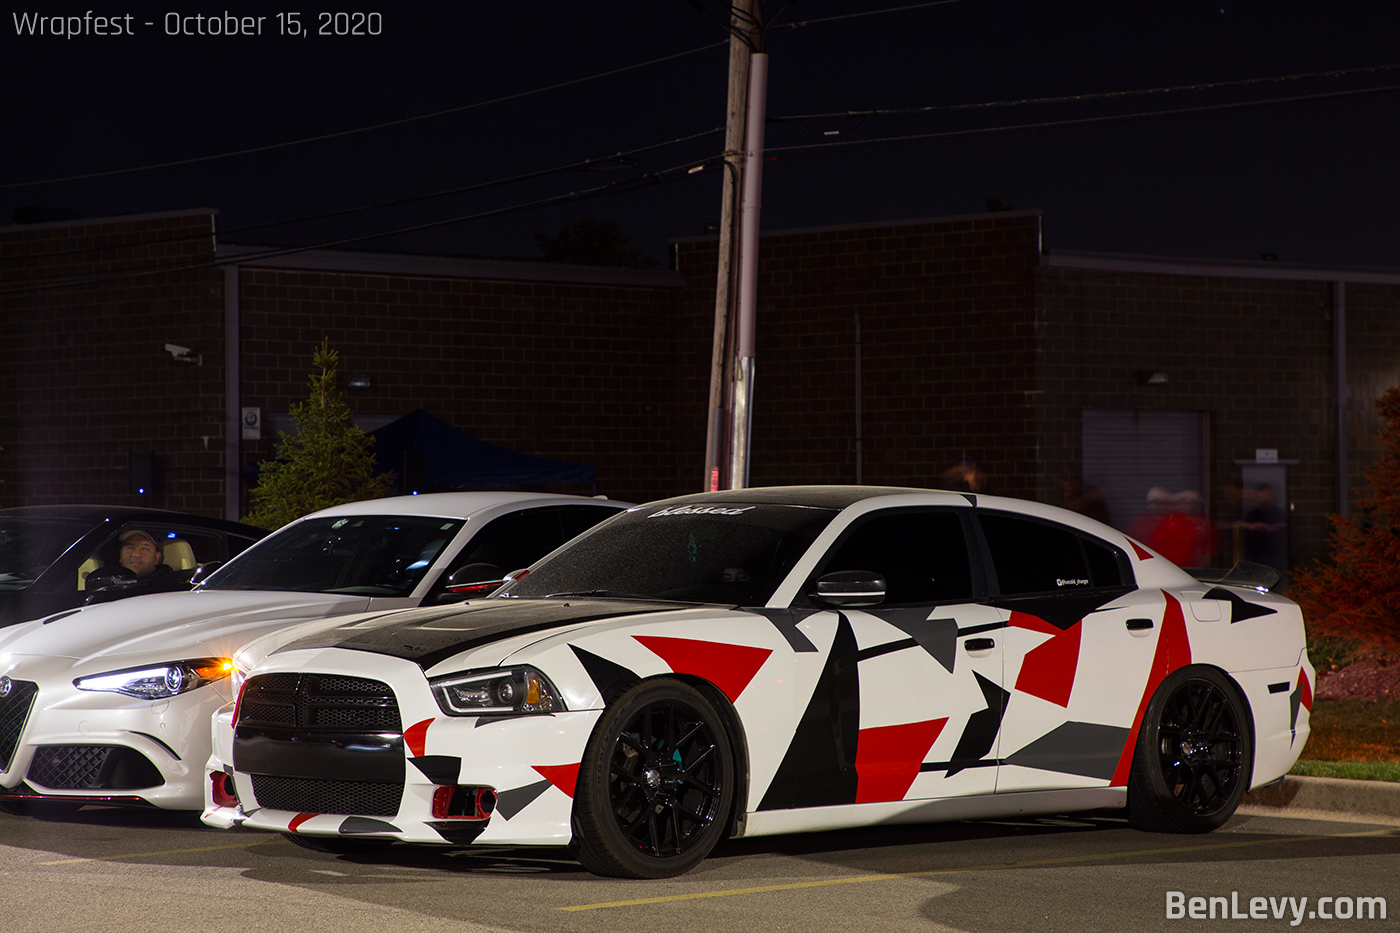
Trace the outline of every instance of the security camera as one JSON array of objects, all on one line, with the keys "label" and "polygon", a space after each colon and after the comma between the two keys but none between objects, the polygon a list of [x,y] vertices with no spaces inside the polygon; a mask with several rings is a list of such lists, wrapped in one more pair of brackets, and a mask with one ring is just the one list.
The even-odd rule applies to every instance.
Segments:
[{"label": "security camera", "polygon": [[188,363],[192,363],[196,365],[202,365],[202,356],[193,352],[191,348],[186,347],[170,343],[166,343],[164,348],[176,361]]}]

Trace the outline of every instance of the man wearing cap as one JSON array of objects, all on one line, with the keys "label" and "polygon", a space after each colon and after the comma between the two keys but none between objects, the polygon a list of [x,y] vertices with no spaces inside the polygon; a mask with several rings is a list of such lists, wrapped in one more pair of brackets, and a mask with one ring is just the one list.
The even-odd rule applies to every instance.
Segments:
[{"label": "man wearing cap", "polygon": [[172,568],[164,563],[161,545],[156,538],[144,530],[130,529],[120,534],[119,567],[100,568],[88,575],[85,589],[90,593],[88,602],[98,602],[130,595],[187,589],[186,585],[178,577]]}]

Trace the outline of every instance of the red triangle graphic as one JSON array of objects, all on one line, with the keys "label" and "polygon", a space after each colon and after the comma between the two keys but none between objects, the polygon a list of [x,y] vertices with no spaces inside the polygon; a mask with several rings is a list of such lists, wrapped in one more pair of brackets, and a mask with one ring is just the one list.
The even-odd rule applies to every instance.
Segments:
[{"label": "red triangle graphic", "polygon": [[412,757],[420,757],[425,754],[426,736],[429,727],[432,723],[433,719],[427,719],[414,724],[404,731],[403,737]]},{"label": "red triangle graphic", "polygon": [[1018,691],[1039,697],[1062,707],[1067,707],[1076,674],[1082,623],[1078,622],[1065,631],[1057,631],[1052,638],[1028,652],[1024,657],[1015,686]]},{"label": "red triangle graphic", "polygon": [[576,763],[567,765],[532,766],[536,771],[571,798],[573,798],[581,763]]},{"label": "red triangle graphic", "polygon": [[918,774],[920,766],[948,720],[944,717],[936,720],[865,729],[859,731],[855,766],[858,777],[856,803],[902,800]]},{"label": "red triangle graphic", "polygon": [[771,653],[771,649],[660,636],[633,636],[637,641],[663,659],[674,672],[690,674],[703,678],[715,684],[734,703]]}]

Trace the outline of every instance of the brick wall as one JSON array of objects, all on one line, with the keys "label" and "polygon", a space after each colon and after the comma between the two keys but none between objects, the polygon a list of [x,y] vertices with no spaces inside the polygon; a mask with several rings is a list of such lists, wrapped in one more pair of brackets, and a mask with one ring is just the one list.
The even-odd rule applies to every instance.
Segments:
[{"label": "brick wall", "polygon": [[[1079,468],[1083,408],[1158,409],[1206,412],[1209,426],[1209,494],[1212,517],[1224,525],[1239,517],[1240,460],[1252,460],[1258,448],[1277,449],[1281,459],[1299,461],[1288,470],[1292,559],[1295,566],[1323,555],[1329,525],[1325,516],[1336,509],[1336,435],[1331,282],[1139,273],[1045,267],[1040,274],[1038,321],[1042,337],[1036,411],[1042,445],[1042,468],[1036,490],[1043,501],[1058,502],[1062,470]],[[1363,471],[1377,456],[1374,398],[1400,379],[1400,333],[1396,313],[1400,286],[1352,285],[1348,287],[1349,457],[1352,486],[1363,484]],[[1153,369],[1169,374],[1166,385],[1140,385],[1137,373]]]},{"label": "brick wall", "polygon": [[[139,218],[124,222],[50,224],[0,231],[0,313],[6,323],[0,354],[0,505],[94,502],[153,505],[214,515],[222,514],[223,386],[222,273],[207,266],[213,260],[212,213],[197,212]],[[163,469],[163,492],[142,498],[129,492],[128,451],[154,451]],[[203,355],[203,366],[177,363],[163,348],[167,342],[189,347]]]},{"label": "brick wall", "polygon": [[[963,456],[978,461],[992,492],[1061,502],[1063,472],[1081,467],[1084,408],[1165,409],[1208,413],[1209,496],[1218,521],[1234,517],[1239,460],[1264,446],[1300,463],[1289,471],[1294,562],[1322,554],[1336,483],[1332,351],[1332,285],[1324,277],[1169,272],[1168,260],[1143,260],[1135,270],[1067,266],[1041,254],[1038,211],[767,234],[761,242],[752,484],[855,482],[856,315],[860,317],[865,483],[935,487]],[[306,257],[241,264],[242,404],[277,414],[304,397],[312,352],[324,337],[341,352],[342,375],[369,375],[373,388],[346,393],[356,413],[392,417],[420,407],[490,442],[531,454],[594,464],[600,492],[638,501],[702,489],[717,245],[714,238],[676,242],[678,277],[505,263],[488,275],[467,261],[447,260],[438,273],[407,273],[421,258],[327,253],[342,271],[316,270]],[[127,452],[153,450],[164,467],[163,491],[152,504],[217,515],[224,513],[224,272],[213,265],[212,214],[187,213],[0,230],[0,307],[7,325],[0,359],[0,506],[77,501],[136,502],[128,489]],[[1400,285],[1378,274],[1347,285],[1350,479],[1357,486],[1376,455],[1374,398],[1400,380]],[[274,438],[269,431],[240,451],[245,465],[271,455]],[[196,349],[204,365],[179,364],[162,349],[167,341]],[[1139,370],[1167,371],[1165,386],[1140,385]]]},{"label": "brick wall", "polygon": [[[1020,212],[940,221],[764,235],[760,247],[751,484],[855,482],[856,315],[860,316],[865,483],[926,486],[941,484],[943,472],[967,456],[988,474],[989,491],[1022,497],[1034,493],[1035,441],[1027,392],[1031,388],[1034,341],[1034,291],[1039,239],[1039,213]],[[700,417],[687,423],[687,434],[700,440],[694,463],[702,460],[716,250],[713,240],[678,243],[678,268],[688,277],[687,315],[695,321],[689,342],[704,344],[703,378],[686,387],[686,410]]]},{"label": "brick wall", "polygon": [[[346,393],[357,414],[401,415],[419,407],[489,442],[529,454],[594,464],[599,492],[637,501],[694,491],[699,481],[680,486],[675,420],[676,391],[670,378],[676,351],[674,289],[312,272],[246,268],[241,271],[243,342],[243,405],[283,412],[303,398],[313,350],[325,338],[340,352],[341,375],[368,374],[373,387]],[[246,443],[244,458],[252,462],[270,455],[273,437],[265,431],[263,441]],[[559,487],[560,491],[589,493],[592,489]]]}]

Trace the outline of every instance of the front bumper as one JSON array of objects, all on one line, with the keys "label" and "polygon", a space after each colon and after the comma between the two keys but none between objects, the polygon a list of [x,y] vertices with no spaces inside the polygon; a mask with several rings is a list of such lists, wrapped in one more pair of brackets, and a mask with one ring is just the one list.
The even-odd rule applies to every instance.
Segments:
[{"label": "front bumper", "polygon": [[69,685],[50,686],[40,683],[21,723],[15,726],[7,757],[0,758],[0,796],[38,797],[98,803],[144,803],[167,809],[198,809],[202,803],[203,763],[209,755],[208,718],[227,698],[212,684],[166,700],[144,701],[116,694],[79,691]]},{"label": "front bumper", "polygon": [[[561,845],[569,842],[573,792],[578,766],[601,710],[504,717],[445,716],[439,708],[419,667],[411,662],[361,652],[326,650],[278,654],[277,670],[373,679],[392,687],[403,732],[383,734],[361,748],[308,733],[287,744],[283,757],[273,748],[257,751],[258,774],[237,765],[232,703],[219,710],[212,720],[212,752],[205,771],[203,821],[211,826],[444,845],[482,844]],[[494,805],[487,814],[462,813],[461,800],[484,791]],[[398,778],[386,779],[385,750],[391,748],[400,756]],[[443,805],[444,788],[456,789],[458,804],[450,809]],[[216,779],[226,793],[231,788],[238,802],[216,798]]]}]

